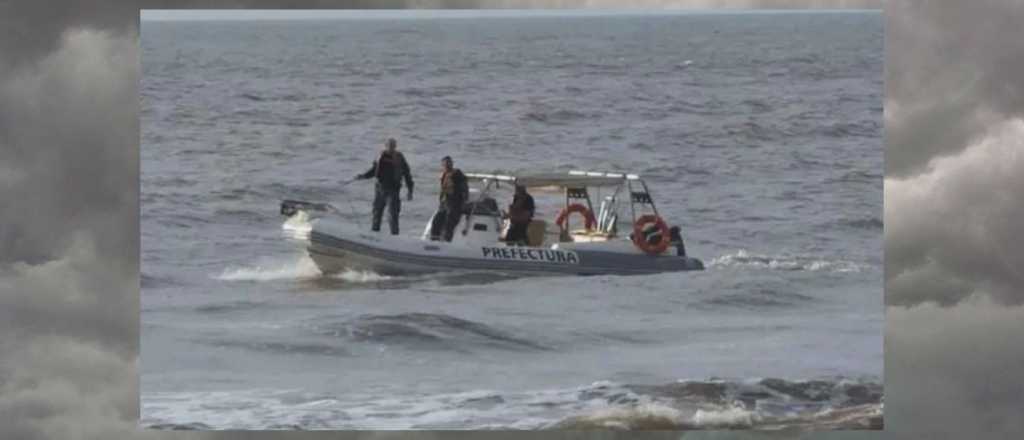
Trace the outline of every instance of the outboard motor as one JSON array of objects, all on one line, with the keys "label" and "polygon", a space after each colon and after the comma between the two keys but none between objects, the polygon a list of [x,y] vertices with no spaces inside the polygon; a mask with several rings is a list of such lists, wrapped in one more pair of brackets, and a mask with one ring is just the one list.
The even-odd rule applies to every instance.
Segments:
[{"label": "outboard motor", "polygon": [[296,200],[283,200],[280,205],[280,214],[286,217],[290,217],[301,211],[314,211],[327,212],[332,210],[332,206],[327,203],[318,203]]},{"label": "outboard motor", "polygon": [[685,257],[686,253],[685,246],[681,237],[680,228],[677,226],[673,226],[669,229],[670,239],[670,244],[675,246],[677,251],[677,256]]}]

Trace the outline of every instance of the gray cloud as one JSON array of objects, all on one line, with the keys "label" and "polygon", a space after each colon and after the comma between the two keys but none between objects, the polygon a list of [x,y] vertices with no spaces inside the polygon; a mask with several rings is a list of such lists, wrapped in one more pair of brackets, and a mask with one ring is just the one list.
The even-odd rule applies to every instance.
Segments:
[{"label": "gray cloud", "polygon": [[907,179],[889,179],[885,187],[886,283],[888,304],[903,305],[931,300],[950,305],[976,292],[988,294],[1004,304],[1021,304],[1024,299],[1024,250],[1018,245],[1024,211],[1024,158],[1024,120],[1017,119],[989,125],[989,131],[959,155],[932,160],[929,172]]},{"label": "gray cloud", "polygon": [[0,2],[0,75],[8,74],[10,70],[34,61],[38,57],[51,53],[59,47],[62,33],[67,29],[83,26],[106,29],[121,30],[135,28],[137,12],[131,10],[134,2],[123,0],[83,0],[72,2],[53,0],[39,0],[30,2]]},{"label": "gray cloud", "polygon": [[0,244],[4,250],[0,261],[43,261],[63,254],[76,234],[86,230],[101,256],[129,264],[123,271],[130,273],[136,269],[131,263],[137,259],[137,190],[126,189],[138,185],[138,94],[135,86],[138,76],[136,42],[131,35],[92,31],[72,31],[62,34],[60,49],[9,73],[0,84],[0,161],[17,173],[8,174],[8,183],[0,188],[0,196],[6,201],[0,208],[5,227],[0,233]]},{"label": "gray cloud", "polygon": [[887,151],[886,160],[886,176],[901,177],[922,172],[932,157],[959,153],[976,137],[984,134],[992,122],[1024,114],[1024,80],[1020,74],[1024,69],[1024,39],[1012,37],[1020,32],[1020,23],[1024,22],[1024,3],[1008,0],[987,0],[967,2],[931,2],[916,0],[887,3],[886,74],[887,94],[886,111]]},{"label": "gray cloud", "polygon": [[106,31],[74,30],[62,33],[53,52],[37,55],[23,48],[21,65],[8,69],[0,80],[0,160],[6,171],[1,193],[0,222],[0,354],[0,423],[4,438],[103,438],[131,433],[138,413],[135,362],[138,350],[138,149],[136,44],[132,35]]},{"label": "gray cloud", "polygon": [[1024,249],[1011,244],[1019,240],[1020,223],[1024,210],[1024,162],[1019,153],[1024,147],[1024,38],[1013,38],[1024,19],[1024,3],[1008,1],[930,3],[918,2],[894,2],[888,12],[886,129],[887,133],[885,204],[885,235],[887,304],[908,305],[930,300],[949,306],[978,291],[992,296],[1004,304],[1024,303]]},{"label": "gray cloud", "polygon": [[1024,346],[1018,339],[1024,327],[1024,250],[1019,246],[1024,204],[1024,38],[1019,24],[1024,23],[1024,3],[1010,0],[971,2],[900,1],[887,4],[885,226],[887,328],[886,333],[886,431],[894,438],[1017,438],[1024,429],[1020,416],[1024,403],[1020,365],[1024,365]]},{"label": "gray cloud", "polygon": [[1024,363],[1024,344],[1020,344],[1020,335],[1024,333],[1024,307],[1005,308],[983,301],[975,301],[950,308],[926,305],[908,309],[891,307],[887,315],[886,350],[886,430],[892,437],[910,439],[1017,438],[1024,429],[1024,420],[1020,417],[1024,384],[1021,378],[1021,367]]},{"label": "gray cloud", "polygon": [[0,233],[0,357],[0,426],[10,433],[4,438],[97,438],[131,430],[137,417],[137,388],[134,377],[138,338],[137,109],[135,47],[132,37],[96,31],[74,31],[62,35],[60,48],[8,72],[0,81],[0,161],[10,171],[0,189],[2,229]]},{"label": "gray cloud", "polygon": [[0,430],[4,438],[20,439],[67,438],[107,438],[130,435],[134,429],[138,411],[137,390],[134,379],[135,363],[119,354],[106,351],[95,344],[83,343],[59,336],[33,336],[30,344],[23,344],[13,350],[4,349],[4,380],[0,386]]}]

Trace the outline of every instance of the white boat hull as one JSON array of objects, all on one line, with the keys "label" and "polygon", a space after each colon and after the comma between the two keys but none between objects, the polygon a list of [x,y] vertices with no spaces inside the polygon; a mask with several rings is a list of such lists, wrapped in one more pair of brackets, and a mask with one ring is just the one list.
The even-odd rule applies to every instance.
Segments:
[{"label": "white boat hull", "polygon": [[577,275],[622,274],[645,274],[674,271],[703,270],[703,263],[697,259],[666,254],[653,256],[642,253],[628,242],[586,243],[563,243],[550,247],[507,246],[503,243],[443,242],[425,240],[362,230],[336,219],[321,219],[314,223],[310,235],[309,254],[323,273],[335,273],[347,270],[364,270],[386,275],[397,275],[451,271],[493,271],[518,274],[554,274]]}]

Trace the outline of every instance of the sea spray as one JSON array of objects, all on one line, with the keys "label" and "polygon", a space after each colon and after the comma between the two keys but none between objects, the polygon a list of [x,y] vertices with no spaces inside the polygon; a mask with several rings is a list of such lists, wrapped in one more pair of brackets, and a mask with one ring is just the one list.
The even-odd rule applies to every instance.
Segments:
[{"label": "sea spray", "polygon": [[[308,255],[301,255],[292,260],[284,261],[270,261],[252,266],[232,267],[227,268],[212,278],[224,281],[265,281],[293,279],[298,280],[319,278],[324,276],[315,263]],[[342,272],[329,275],[329,278],[343,280],[355,283],[375,282],[390,279],[390,277],[367,271],[346,270]]]}]

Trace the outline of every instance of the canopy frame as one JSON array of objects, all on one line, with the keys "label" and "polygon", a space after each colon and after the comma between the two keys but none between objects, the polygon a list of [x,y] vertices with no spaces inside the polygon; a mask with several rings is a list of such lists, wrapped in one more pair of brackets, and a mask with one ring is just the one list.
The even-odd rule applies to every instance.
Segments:
[{"label": "canopy frame", "polygon": [[[638,211],[648,205],[655,215],[659,215],[656,205],[645,182],[636,174],[613,172],[587,171],[570,171],[566,173],[541,173],[514,175],[510,174],[465,173],[468,180],[481,183],[484,187],[477,196],[478,200],[488,197],[494,189],[500,188],[501,183],[507,183],[510,188],[519,185],[534,189],[547,188],[561,188],[564,194],[564,206],[568,207],[574,199],[584,199],[588,208],[593,212],[593,205],[588,188],[615,187],[609,206],[614,206],[623,187],[628,190],[630,202],[631,223],[635,223],[638,217]],[[471,212],[467,220],[472,218]]]}]

